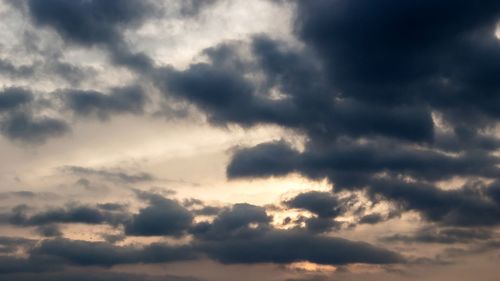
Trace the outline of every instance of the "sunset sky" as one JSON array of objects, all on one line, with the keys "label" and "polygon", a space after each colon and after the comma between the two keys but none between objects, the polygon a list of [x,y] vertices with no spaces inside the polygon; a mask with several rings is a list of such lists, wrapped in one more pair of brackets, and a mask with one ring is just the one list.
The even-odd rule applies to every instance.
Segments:
[{"label": "sunset sky", "polygon": [[498,281],[500,271],[500,1],[425,0],[0,0],[0,281]]}]

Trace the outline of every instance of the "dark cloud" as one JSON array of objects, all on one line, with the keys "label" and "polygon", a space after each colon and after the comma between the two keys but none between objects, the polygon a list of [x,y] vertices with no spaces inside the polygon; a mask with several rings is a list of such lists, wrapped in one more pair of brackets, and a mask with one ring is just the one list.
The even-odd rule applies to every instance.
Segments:
[{"label": "dark cloud", "polygon": [[49,224],[45,225],[42,225],[38,226],[36,230],[41,236],[46,237],[59,237],[63,234],[58,226],[53,224]]},{"label": "dark cloud", "polygon": [[[0,59],[0,73],[15,80],[24,80],[31,81],[42,78],[45,78],[49,76],[52,78],[70,83],[72,85],[78,85],[82,81],[88,79],[91,74],[95,74],[95,68],[80,66],[63,61],[58,57],[45,56],[44,59],[36,60],[30,64],[19,65],[15,65],[9,61],[4,59]],[[44,56],[44,53],[39,55]]]},{"label": "dark cloud", "polygon": [[33,99],[32,93],[27,90],[20,88],[7,88],[0,92],[0,113],[11,110],[17,108],[22,105],[26,104],[32,101]]},{"label": "dark cloud", "polygon": [[13,78],[18,78],[29,77],[33,75],[35,71],[32,65],[21,65],[20,66],[16,65],[9,61],[5,59],[0,59],[0,73]]},{"label": "dark cloud", "polygon": [[204,9],[218,2],[220,0],[184,0],[179,2],[181,2],[181,7],[180,11],[182,15],[187,16],[194,16],[198,14]]},{"label": "dark cloud", "polygon": [[[495,165],[500,160],[495,156],[475,151],[458,156],[454,156],[428,149],[419,150],[403,146],[398,146],[396,142],[378,140],[358,143],[351,139],[341,139],[336,142],[326,145],[309,143],[308,149],[303,153],[293,150],[286,142],[278,142],[258,145],[252,148],[243,149],[235,154],[227,169],[228,177],[263,177],[284,175],[298,171],[312,178],[328,177],[333,183],[337,183],[339,188],[368,184],[367,179],[378,173],[386,173],[397,176],[406,175],[418,179],[435,181],[448,179],[454,176],[478,176],[494,178],[500,174],[500,169]],[[266,165],[267,159],[275,160],[274,169],[265,170],[259,167],[259,163]],[[287,157],[281,161],[281,156]],[[441,169],[434,169],[437,165]]]},{"label": "dark cloud", "polygon": [[[377,195],[413,210],[419,211],[426,219],[448,225],[472,226],[497,224],[498,207],[495,189],[491,188],[488,196],[465,187],[455,191],[445,191],[437,187],[437,182],[460,177],[495,179],[499,176],[498,157],[492,153],[498,148],[498,139],[491,131],[499,116],[493,109],[498,102],[497,93],[500,87],[495,78],[500,66],[497,49],[500,43],[493,34],[500,12],[500,5],[495,1],[488,1],[481,7],[462,1],[446,1],[434,7],[434,2],[408,3],[388,0],[376,5],[367,1],[298,1],[294,31],[306,46],[301,50],[263,36],[254,37],[250,43],[251,58],[240,55],[238,44],[224,44],[204,50],[209,62],[193,64],[183,70],[164,68],[157,71],[156,83],[167,94],[190,102],[206,113],[210,121],[216,124],[236,123],[245,126],[267,123],[294,129],[307,137],[304,150],[299,152],[283,141],[262,144],[236,151],[227,169],[228,178],[281,176],[297,172],[314,179],[327,178],[337,189],[365,189],[374,199]],[[377,217],[362,218],[363,222],[377,222]],[[262,79],[249,78],[261,75]]]},{"label": "dark cloud", "polygon": [[131,86],[129,87],[115,88],[111,90],[109,94],[105,94],[95,91],[71,90],[62,91],[62,97],[67,107],[77,115],[86,116],[95,116],[101,119],[108,119],[110,115],[127,113],[134,114],[142,114],[147,98],[145,94],[141,88],[137,86]]},{"label": "dark cloud", "polygon": [[345,210],[343,204],[339,198],[333,194],[329,192],[324,192],[312,191],[310,192],[302,193],[287,201],[284,202],[288,207],[295,208],[304,209],[309,211],[321,217],[326,218],[334,218],[342,214]]},{"label": "dark cloud", "polygon": [[9,274],[16,273],[36,273],[47,272],[57,270],[61,270],[62,268],[61,264],[58,263],[58,261],[50,258],[42,257],[35,257],[23,258],[12,256],[0,256],[0,278],[5,278],[9,276]]},{"label": "dark cloud", "polygon": [[222,208],[213,206],[205,206],[201,208],[193,210],[193,213],[196,215],[208,216],[212,216],[216,215],[221,212]]},{"label": "dark cloud", "polygon": [[484,195],[484,190],[488,188],[482,184],[476,185],[471,185],[467,184],[458,189],[447,190],[443,190],[432,185],[421,183],[409,183],[402,181],[373,180],[371,190],[372,195],[378,194],[387,199],[399,202],[405,209],[419,211],[425,219],[447,225],[476,227],[479,226],[493,226],[499,223],[500,206]]},{"label": "dark cloud", "polygon": [[165,85],[167,91],[182,99],[188,100],[207,112],[211,120],[216,123],[225,123],[228,121],[246,123],[248,116],[247,108],[240,107],[240,105],[245,104],[251,105],[257,102],[252,96],[253,88],[252,84],[247,81],[238,73],[232,70],[220,68],[209,64],[202,63],[191,66],[188,70],[183,71],[179,71],[172,69],[164,69],[160,72],[167,81],[162,81]]},{"label": "dark cloud", "polygon": [[38,194],[34,192],[30,191],[13,191],[9,192],[6,192],[0,193],[0,199],[6,199],[18,197],[20,198],[29,199],[35,198]]},{"label": "dark cloud", "polygon": [[30,255],[33,257],[43,257],[58,258],[63,262],[68,264],[84,266],[97,266],[108,267],[120,264],[149,263],[160,263],[195,259],[196,255],[189,246],[172,246],[164,244],[155,243],[147,245],[143,247],[125,246],[115,246],[106,242],[93,242],[63,239],[58,237],[57,239],[45,240],[31,250]]},{"label": "dark cloud", "polygon": [[90,206],[89,206],[71,204],[63,208],[55,208],[27,215],[28,207],[23,205],[18,206],[13,209],[11,214],[8,215],[8,221],[12,224],[22,226],[40,226],[51,227],[49,225],[57,223],[73,223],[96,224],[107,224],[116,225],[126,220],[128,216],[128,213],[110,211]]},{"label": "dark cloud", "polygon": [[378,213],[373,213],[371,214],[365,215],[360,218],[359,223],[362,224],[376,224],[384,221],[385,219],[385,218],[382,214]]},{"label": "dark cloud", "polygon": [[136,173],[123,171],[119,170],[102,169],[98,169],[76,166],[65,166],[61,170],[80,176],[93,176],[98,177],[102,179],[115,182],[133,184],[131,183],[149,182],[155,180],[154,176],[148,173],[140,172]]},{"label": "dark cloud", "polygon": [[68,124],[62,120],[50,117],[34,117],[31,113],[21,112],[13,112],[13,113],[4,118],[0,123],[0,128],[4,136],[10,139],[25,142],[25,143],[38,144],[44,143],[48,138],[59,137],[67,133],[70,129]]},{"label": "dark cloud", "polygon": [[[432,99],[442,93],[436,88],[428,88],[419,86],[439,86],[430,84],[440,79],[449,79],[450,83],[441,88],[451,94],[455,93],[453,87],[465,81],[466,91],[471,90],[467,86],[480,86],[481,93],[493,84],[482,86],[478,85],[475,75],[481,73],[487,75],[494,70],[496,62],[487,66],[469,65],[470,59],[479,62],[483,58],[495,59],[498,57],[489,51],[488,40],[494,38],[493,32],[500,9],[497,1],[488,1],[479,7],[465,1],[445,1],[436,5],[431,0],[417,3],[402,3],[397,1],[385,0],[379,6],[367,1],[318,1],[312,2],[300,1],[296,26],[299,36],[325,60],[329,75],[337,88],[342,90],[346,96],[352,96],[358,99],[370,100],[376,103],[422,102],[422,98]],[[484,28],[492,30],[491,34],[478,34],[477,32]],[[468,71],[462,67],[466,64],[471,67]],[[476,105],[485,101],[476,98]],[[469,45],[471,39],[475,39],[474,44]],[[455,100],[460,96],[450,96]],[[489,81],[486,75],[483,82]]]},{"label": "dark cloud", "polygon": [[378,248],[366,243],[349,241],[344,239],[331,237],[315,236],[301,232],[291,231],[276,231],[264,232],[263,234],[247,239],[239,239],[235,238],[222,241],[203,241],[199,245],[209,256],[223,263],[289,263],[303,261],[307,261],[320,264],[337,265],[352,263],[385,264],[405,262],[403,258],[395,253],[384,249]]},{"label": "dark cloud", "polygon": [[102,204],[97,204],[97,207],[103,210],[108,211],[124,211],[127,209],[127,205],[118,203],[100,203]]},{"label": "dark cloud", "polygon": [[[63,267],[72,266],[110,267],[123,264],[138,264],[161,263],[192,260],[206,256],[223,263],[272,263],[283,264],[302,261],[333,265],[355,263],[365,263],[384,264],[406,262],[403,257],[393,252],[366,243],[350,241],[345,239],[323,236],[298,229],[278,230],[271,225],[272,217],[268,215],[265,208],[248,204],[238,204],[222,209],[212,221],[193,224],[193,215],[176,201],[154,194],[137,191],[137,196],[148,203],[148,207],[143,208],[124,225],[126,235],[150,236],[155,235],[186,237],[188,229],[193,238],[187,244],[181,245],[170,245],[162,243],[153,243],[140,246],[135,244],[123,246],[114,245],[116,241],[122,240],[127,237],[118,233],[116,237],[105,237],[107,242],[95,242],[58,238],[35,241],[24,239],[6,237],[0,240],[0,244],[5,246],[6,252],[12,253],[22,246],[28,254],[23,258],[10,256],[2,257],[6,263],[0,268],[0,272],[5,274],[60,271]],[[32,226],[40,226],[37,230],[49,232],[45,236],[60,235],[57,228],[53,229],[54,223],[70,223],[74,222],[96,224],[106,222],[108,218],[96,209],[81,207],[70,209],[55,209],[25,217],[26,206],[20,206],[14,210],[16,215],[11,217],[11,221],[19,225]]]},{"label": "dark cloud", "polygon": [[[27,259],[1,255],[0,273],[39,272],[66,265],[111,267],[118,264],[155,263],[189,260],[203,254],[221,263],[287,263],[303,261],[332,265],[355,263],[386,264],[407,262],[401,255],[372,245],[319,234],[341,227],[335,219],[351,210],[351,200],[340,197],[339,192],[363,191],[372,204],[387,200],[397,211],[415,211],[434,226],[409,235],[396,234],[383,240],[390,241],[451,244],[487,242],[470,253],[499,248],[490,229],[500,223],[499,157],[496,153],[500,145],[494,129],[498,125],[500,54],[500,41],[493,35],[500,13],[500,2],[492,0],[477,5],[467,1],[413,1],[380,0],[297,1],[294,31],[303,46],[295,47],[262,35],[252,38],[249,45],[242,43],[221,44],[204,50],[205,61],[179,69],[169,66],[155,69],[154,60],[145,54],[131,51],[122,32],[131,27],[137,27],[156,14],[159,9],[153,2],[136,0],[46,1],[26,0],[26,6],[34,24],[55,30],[65,41],[87,47],[101,47],[110,53],[111,62],[152,79],[167,100],[176,99],[191,104],[206,114],[210,122],[217,125],[238,124],[244,127],[271,124],[290,129],[304,137],[304,146],[300,150],[285,141],[276,141],[236,150],[227,168],[227,178],[284,176],[294,172],[315,180],[328,179],[333,192],[306,192],[283,202],[284,207],[307,210],[313,217],[286,220],[286,224],[306,223],[306,228],[276,229],[265,208],[242,203],[225,208],[206,207],[202,202],[180,202],[154,194],[138,192],[139,198],[148,204],[133,215],[128,215],[126,208],[114,205],[72,206],[30,214],[26,208],[16,208],[9,218],[11,223],[21,226],[40,226],[41,233],[58,223],[77,223],[123,225],[125,235],[133,236],[168,236],[192,239],[187,246],[152,244],[144,246],[117,246],[112,236],[105,242],[74,241],[60,238],[41,241],[29,251]],[[66,132],[69,128],[64,121],[39,115],[24,107],[34,101],[30,92],[11,87],[0,94],[1,130],[6,137],[37,143]],[[142,89],[135,87],[114,88],[108,93],[73,90],[60,91],[65,107],[80,116],[95,116],[104,120],[113,114],[141,114],[148,99]],[[148,174],[74,167],[67,167],[71,173],[126,183],[149,182],[155,178]],[[191,0],[180,3],[180,12],[185,16],[197,15],[202,8],[216,2]],[[375,224],[390,218],[394,214],[368,213],[356,213],[356,224]],[[31,69],[1,60],[0,71],[17,76],[28,75]],[[466,178],[464,186],[442,189],[443,182]],[[5,240],[5,252],[12,252],[23,243]],[[195,215],[214,215],[213,221],[195,222]],[[60,65],[59,72],[72,72],[70,65]],[[54,280],[68,278],[62,274],[53,276]]]},{"label": "dark cloud", "polygon": [[312,216],[314,217],[306,218],[302,218],[297,221],[297,222],[301,222],[305,223],[306,229],[311,232],[314,233],[327,233],[332,231],[341,229],[344,224],[344,223],[330,218],[320,217]]},{"label": "dark cloud", "polygon": [[272,218],[267,215],[265,208],[244,203],[232,205],[232,207],[221,211],[212,223],[203,222],[195,225],[191,231],[198,238],[214,240],[223,240],[229,237],[238,237],[243,238],[255,236],[269,228]]},{"label": "dark cloud", "polygon": [[199,281],[198,279],[190,277],[185,277],[170,275],[153,276],[144,274],[134,274],[122,273],[107,271],[93,271],[85,270],[84,272],[75,270],[71,271],[54,273],[25,274],[27,273],[20,274],[12,274],[0,276],[0,280],[5,281],[30,281],[34,280],[41,281]]},{"label": "dark cloud", "polygon": [[109,1],[97,0],[90,1],[82,0],[73,1],[57,0],[50,0],[44,3],[34,0],[26,0],[26,6],[29,14],[35,26],[49,27],[57,32],[65,41],[89,47],[98,45],[105,48],[109,51],[112,62],[116,64],[125,66],[135,70],[146,70],[151,68],[153,64],[152,60],[144,54],[132,52],[125,41],[122,32],[127,28],[140,26],[146,20],[160,14],[161,8],[159,4],[152,1],[145,1],[131,0],[121,1],[113,0]]},{"label": "dark cloud", "polygon": [[32,246],[36,241],[34,240],[29,239],[20,237],[14,237],[0,236],[0,254],[12,254],[18,251],[20,249],[19,248]]},{"label": "dark cloud", "polygon": [[383,237],[382,240],[388,242],[420,243],[435,243],[444,244],[467,243],[472,243],[480,241],[489,240],[494,237],[492,231],[487,229],[474,229],[452,228],[443,228],[427,227],[417,231],[415,234],[411,235],[396,234],[394,235]]},{"label": "dark cloud", "polygon": [[303,218],[298,221],[300,223],[305,223],[308,230],[314,233],[321,233],[330,231],[333,229],[338,229],[342,227],[342,223],[334,219],[345,214],[350,208],[353,203],[356,202],[356,197],[350,196],[343,198],[330,192],[309,191],[309,192],[301,193],[290,199],[283,202],[288,208],[302,209],[310,212],[314,214],[314,216],[310,218]]},{"label": "dark cloud", "polygon": [[125,232],[127,235],[138,236],[163,236],[161,235],[180,237],[189,229],[193,221],[193,216],[190,211],[184,207],[177,201],[163,197],[159,195],[147,193],[139,193],[139,197],[148,202],[148,206],[142,209],[129,220],[125,225]]},{"label": "dark cloud", "polygon": [[154,6],[148,1],[141,1],[133,0],[119,1],[115,0],[105,1],[100,0],[92,1],[79,0],[75,1],[55,0],[50,0],[42,2],[34,0],[28,0],[27,4],[31,17],[37,25],[50,27],[57,31],[62,37],[76,43],[90,46],[94,44],[104,43],[112,45],[116,42],[122,40],[121,30],[128,26],[140,24],[146,18],[154,12]]},{"label": "dark cloud", "polygon": [[221,262],[230,264],[237,263],[289,263],[301,261],[307,261],[322,264],[373,263],[381,264],[388,263],[399,263],[405,261],[402,257],[393,252],[364,243],[351,241],[343,239],[316,235],[303,231],[294,229],[290,230],[277,230],[270,225],[272,217],[268,216],[264,208],[247,204],[235,204],[230,208],[223,211],[210,223],[200,223],[193,228],[192,233],[195,237],[194,246],[212,258]]},{"label": "dark cloud", "polygon": [[254,147],[239,149],[232,159],[227,168],[227,174],[229,178],[264,176],[282,176],[294,171],[296,163],[299,161],[299,153],[293,149],[284,141],[260,144]]}]

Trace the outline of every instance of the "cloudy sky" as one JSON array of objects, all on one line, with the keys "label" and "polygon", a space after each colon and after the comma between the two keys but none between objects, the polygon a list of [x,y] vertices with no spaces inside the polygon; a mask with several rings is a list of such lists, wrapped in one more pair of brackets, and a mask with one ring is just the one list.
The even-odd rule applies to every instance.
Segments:
[{"label": "cloudy sky", "polygon": [[430,0],[59,0],[0,0],[0,281],[397,281],[425,280],[496,281],[500,272],[500,7],[500,1]]}]

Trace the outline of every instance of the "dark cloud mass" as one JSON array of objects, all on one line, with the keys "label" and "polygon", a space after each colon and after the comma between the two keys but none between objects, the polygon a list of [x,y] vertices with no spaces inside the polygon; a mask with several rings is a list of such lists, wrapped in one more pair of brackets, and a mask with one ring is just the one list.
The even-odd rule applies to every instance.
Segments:
[{"label": "dark cloud mass", "polygon": [[325,237],[316,237],[301,233],[296,233],[292,231],[270,231],[246,240],[235,238],[226,240],[222,242],[212,241],[204,241],[199,246],[211,257],[224,263],[262,263],[266,262],[279,263],[287,263],[305,261],[329,265],[339,265],[353,263],[382,264],[400,263],[405,260],[396,253],[361,242],[355,242],[339,238]]},{"label": "dark cloud mass", "polygon": [[114,225],[125,220],[127,216],[127,213],[110,211],[90,206],[78,205],[71,204],[63,208],[53,208],[48,210],[35,213],[28,215],[28,207],[25,205],[20,205],[13,208],[12,213],[8,215],[8,221],[12,224],[22,226],[44,226],[42,233],[57,233],[57,229],[53,230],[50,229],[51,224],[58,223],[72,223],[95,224],[109,224]]},{"label": "dark cloud mass", "polygon": [[0,280],[11,281],[30,281],[34,280],[41,281],[199,281],[199,279],[188,277],[183,277],[170,275],[164,276],[154,276],[134,274],[118,273],[98,271],[94,272],[90,272],[87,270],[83,272],[79,271],[56,273],[51,273],[43,275],[39,274],[13,274],[4,276],[0,276]]},{"label": "dark cloud mass", "polygon": [[29,91],[19,88],[8,88],[3,90],[0,94],[0,112],[10,110],[30,102],[32,99],[32,95]]},{"label": "dark cloud mass", "polygon": [[137,173],[119,170],[109,169],[96,169],[77,166],[66,166],[62,168],[63,171],[80,176],[93,177],[97,177],[102,180],[113,181],[125,184],[130,183],[128,184],[134,183],[154,181],[155,177],[149,173],[141,172],[137,172]]},{"label": "dark cloud mass", "polygon": [[[306,51],[292,51],[281,43],[258,36],[253,41],[253,52],[259,68],[266,74],[267,82],[281,90],[285,98],[268,102],[275,103],[270,114],[249,101],[242,106],[250,115],[238,118],[256,123],[272,123],[296,129],[308,136],[304,151],[299,152],[283,141],[263,144],[237,151],[227,169],[228,178],[283,176],[295,172],[314,179],[326,178],[335,186],[335,190],[352,189],[365,189],[372,197],[381,196],[412,210],[417,210],[427,219],[449,225],[495,225],[499,223],[495,187],[475,189],[465,185],[457,190],[445,191],[436,186],[438,182],[458,177],[469,177],[495,180],[499,174],[497,156],[492,153],[497,149],[498,138],[491,131],[498,120],[494,108],[500,87],[494,78],[500,65],[497,51],[500,43],[494,32],[500,9],[497,1],[488,1],[480,7],[465,1],[445,1],[437,5],[430,1],[407,3],[389,0],[376,3],[361,1],[299,1],[295,26],[296,33],[306,45]],[[209,115],[221,114],[215,108],[210,108]],[[379,221],[365,217],[364,223]],[[317,64],[315,57],[321,62],[319,67],[310,67]],[[226,122],[240,122],[227,117]],[[251,96],[256,97],[260,95],[256,90]],[[251,100],[248,94],[244,94],[245,100]]]},{"label": "dark cloud mass", "polygon": [[63,99],[67,107],[77,114],[77,115],[88,116],[94,115],[102,119],[108,119],[110,114],[127,113],[131,113],[138,114],[142,113],[146,101],[146,97],[140,87],[133,87],[116,88],[111,90],[111,93],[107,95],[94,91],[90,91],[68,90],[63,93]]},{"label": "dark cloud mass", "polygon": [[143,199],[148,201],[149,205],[139,211],[139,213],[133,216],[130,221],[125,224],[125,233],[134,236],[160,236],[164,235],[169,236],[182,236],[189,227],[190,227],[193,220],[193,216],[189,211],[176,201],[153,194],[138,194]]},{"label": "dark cloud mass", "polygon": [[57,258],[66,263],[71,264],[85,266],[100,266],[107,267],[119,264],[148,263],[157,263],[177,261],[194,259],[195,255],[189,247],[179,246],[180,247],[160,244],[151,244],[142,248],[134,247],[126,247],[114,246],[105,242],[93,242],[72,240],[60,239],[47,240],[31,250],[31,257],[48,257]]},{"label": "dark cloud mass", "polygon": [[43,26],[48,26],[54,29],[64,37],[79,44],[90,45],[102,43],[107,44],[114,44],[114,42],[123,40],[120,30],[128,25],[137,24],[144,20],[153,10],[152,4],[148,1],[126,0],[94,1],[79,0],[75,1],[57,0],[49,0],[45,1],[29,0],[27,4],[30,14],[36,24]]},{"label": "dark cloud mass", "polygon": [[63,135],[70,130],[69,126],[65,121],[50,117],[36,117],[29,113],[21,112],[15,112],[5,117],[0,124],[0,128],[3,134],[10,139],[14,140],[18,140],[29,143],[44,143],[47,139]]},{"label": "dark cloud mass", "polygon": [[[0,28],[2,36],[12,28],[19,43],[0,42],[0,70],[3,85],[0,91],[0,134],[8,140],[34,146],[33,151],[8,151],[0,170],[1,189],[0,230],[10,234],[0,237],[0,280],[107,281],[196,281],[207,264],[222,268],[269,268],[287,275],[267,279],[256,273],[257,280],[328,280],[331,269],[334,280],[359,280],[367,271],[380,281],[390,272],[406,280],[417,266],[453,265],[461,259],[482,255],[477,264],[498,261],[500,214],[500,139],[498,135],[500,116],[500,0],[469,1],[333,0],[259,1],[243,5],[236,1],[205,0],[167,1],[137,0],[5,0],[0,6],[7,20]],[[232,138],[203,136],[196,147],[183,147],[186,136],[196,138],[200,132],[184,132],[173,125],[152,142],[143,141],[152,148],[135,147],[143,134],[122,140],[128,133],[115,131],[137,125],[170,111],[196,114],[182,121],[198,127],[194,117],[203,114],[208,124],[224,128],[224,134],[231,135],[235,125],[247,129],[264,127],[267,135]],[[331,189],[289,189],[278,197],[272,191],[216,189],[218,166],[207,176],[206,166],[223,162],[219,152],[234,144],[225,171],[228,181],[301,176]],[[64,135],[81,126],[71,126],[76,122],[99,122],[112,128],[104,143],[82,141],[61,145],[62,156],[56,155],[58,148],[41,146],[50,139]],[[280,29],[247,33],[246,25],[228,26],[251,13],[257,28],[261,8],[284,9],[283,15],[274,15],[278,24],[292,11],[287,35]],[[166,263],[177,263],[173,275],[199,263],[192,271],[196,278],[162,274],[172,269]],[[188,180],[163,180],[155,175],[177,172]],[[131,128],[130,134],[140,134],[161,128],[156,122],[149,128]],[[162,142],[180,144],[179,152],[176,147],[152,152]],[[213,162],[196,158],[207,151],[218,157]],[[92,190],[94,198],[86,196],[94,183],[107,188]],[[58,176],[45,176],[57,162]],[[98,164],[132,168],[91,168]],[[137,269],[155,275],[122,273]],[[68,176],[79,189],[66,188]],[[148,185],[159,182],[175,186],[165,188]],[[10,154],[24,156],[18,162],[8,158]],[[222,274],[204,274],[209,281]],[[85,138],[95,136],[86,126]],[[49,184],[56,193],[43,193]],[[220,13],[225,9],[233,11],[224,18]],[[185,62],[184,55],[199,53]],[[248,202],[267,202],[260,206]],[[228,275],[225,280],[239,279]]]}]

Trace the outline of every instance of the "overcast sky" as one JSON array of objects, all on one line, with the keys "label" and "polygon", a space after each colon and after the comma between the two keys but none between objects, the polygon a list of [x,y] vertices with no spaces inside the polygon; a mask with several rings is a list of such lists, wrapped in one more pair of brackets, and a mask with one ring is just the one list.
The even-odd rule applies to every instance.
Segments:
[{"label": "overcast sky", "polygon": [[421,0],[0,0],[0,281],[416,281],[496,281],[500,272],[500,1]]}]

